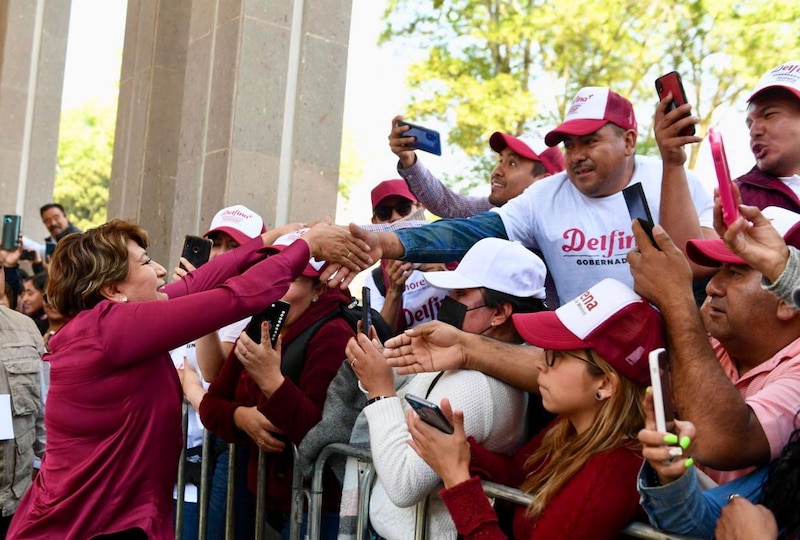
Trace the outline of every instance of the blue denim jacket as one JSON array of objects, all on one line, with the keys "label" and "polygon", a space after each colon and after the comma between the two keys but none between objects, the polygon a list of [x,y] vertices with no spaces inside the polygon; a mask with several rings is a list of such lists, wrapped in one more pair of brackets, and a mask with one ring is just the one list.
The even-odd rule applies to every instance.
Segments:
[{"label": "blue denim jacket", "polygon": [[461,260],[474,243],[484,238],[495,237],[508,240],[506,231],[501,218],[496,212],[488,211],[470,218],[463,218],[440,220],[423,227],[394,231],[405,248],[405,254],[402,260],[416,262],[436,262]]},{"label": "blue denim jacket", "polygon": [[761,487],[767,476],[768,466],[762,467],[740,478],[704,492],[698,484],[696,471],[693,467],[678,479],[664,486],[650,486],[647,480],[655,474],[649,464],[645,461],[640,471],[637,485],[640,496],[640,503],[648,515],[651,525],[664,531],[706,538],[713,538],[717,519],[720,517],[722,507],[727,504],[729,495],[735,493],[757,504],[761,494]]}]

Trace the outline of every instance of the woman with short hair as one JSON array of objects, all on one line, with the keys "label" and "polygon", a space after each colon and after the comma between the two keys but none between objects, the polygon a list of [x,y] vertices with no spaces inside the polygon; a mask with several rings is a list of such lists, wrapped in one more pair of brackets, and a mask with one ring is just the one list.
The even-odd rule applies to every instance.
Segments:
[{"label": "woman with short hair", "polygon": [[[245,316],[258,312],[285,293],[293,279],[303,271],[311,254],[323,258],[321,246],[333,246],[335,237],[346,235],[341,229],[322,224],[313,227],[297,243],[274,256],[261,237],[208,263],[179,281],[165,285],[166,270],[147,255],[148,234],[136,224],[116,219],[102,226],[62,238],[51,262],[47,293],[49,301],[68,321],[49,341],[51,376],[46,415],[47,451],[39,474],[23,499],[11,525],[9,536],[17,539],[36,538],[83,539],[100,537],[174,539],[172,491],[181,450],[181,385],[167,351]],[[327,254],[332,259],[351,264],[343,253]]]}]

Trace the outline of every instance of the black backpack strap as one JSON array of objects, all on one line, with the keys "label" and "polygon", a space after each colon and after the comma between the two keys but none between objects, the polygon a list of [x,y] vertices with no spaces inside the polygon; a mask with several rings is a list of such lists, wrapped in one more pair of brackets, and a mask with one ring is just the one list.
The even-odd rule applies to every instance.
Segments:
[{"label": "black backpack strap", "polygon": [[377,289],[381,296],[386,297],[386,284],[382,268],[379,264],[377,267],[372,270],[372,276],[374,280]]},{"label": "black backpack strap", "polygon": [[294,382],[295,385],[299,385],[300,376],[304,368],[305,358],[305,350],[311,338],[321,326],[330,320],[341,315],[340,309],[337,309],[317,321],[301,333],[286,347],[282,350],[281,371],[284,375]]},{"label": "black backpack strap", "polygon": [[440,371],[436,376],[431,382],[425,395],[425,399],[429,399],[428,398],[433,388],[439,380],[443,375],[445,371]]}]

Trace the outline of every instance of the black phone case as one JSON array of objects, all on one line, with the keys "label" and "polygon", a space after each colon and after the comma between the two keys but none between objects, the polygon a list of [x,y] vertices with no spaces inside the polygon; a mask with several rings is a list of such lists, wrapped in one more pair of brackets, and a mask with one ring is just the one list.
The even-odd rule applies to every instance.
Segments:
[{"label": "black phone case", "polygon": [[281,329],[284,323],[290,307],[288,303],[281,301],[276,301],[263,311],[258,314],[253,316],[246,329],[247,335],[256,343],[261,343],[261,326],[263,322],[270,322],[270,340],[273,347],[275,346]]},{"label": "black phone case", "polygon": [[[209,239],[197,236],[190,235],[186,235],[181,256],[186,259],[196,268],[200,267],[209,260],[213,242]],[[181,263],[180,267],[186,270]]]},{"label": "black phone case", "polygon": [[[688,102],[680,74],[675,70],[660,77],[655,80],[655,85],[659,99],[663,99],[665,95],[671,91],[674,99],[668,108],[668,112]],[[683,136],[690,136],[695,134],[695,126],[692,125],[679,133]]]},{"label": "black phone case", "polygon": [[441,142],[440,135],[437,131],[404,121],[400,121],[397,125],[407,125],[411,128],[402,135],[406,137],[414,136],[417,140],[411,145],[415,148],[435,155],[441,155]]},{"label": "black phone case", "polygon": [[5,215],[3,220],[2,243],[2,249],[7,250],[16,250],[21,226],[21,216],[17,215]]},{"label": "black phone case", "polygon": [[362,287],[362,303],[363,307],[362,316],[362,332],[369,337],[370,329],[372,326],[371,301],[370,294],[370,288],[365,286],[366,287]]},{"label": "black phone case", "polygon": [[422,420],[443,432],[447,434],[452,434],[455,429],[436,404],[418,397],[410,394],[406,394],[405,399],[416,412]]},{"label": "black phone case", "polygon": [[652,231],[654,226],[654,222],[647,203],[641,183],[638,182],[627,187],[622,191],[631,219],[637,219],[649,238],[654,247],[658,247],[654,239]]}]

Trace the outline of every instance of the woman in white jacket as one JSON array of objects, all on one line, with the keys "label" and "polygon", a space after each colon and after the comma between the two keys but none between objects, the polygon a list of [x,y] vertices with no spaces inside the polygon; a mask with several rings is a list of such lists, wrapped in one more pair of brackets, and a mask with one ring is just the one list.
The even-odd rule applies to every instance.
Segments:
[{"label": "woman in white jacket", "polygon": [[[403,397],[409,394],[438,403],[447,396],[455,408],[464,410],[466,434],[494,452],[511,454],[529,437],[526,428],[527,393],[477,371],[457,370],[419,374],[396,392],[392,370],[385,362],[377,343],[360,336],[349,341],[347,352],[352,366],[368,396],[367,406],[364,410],[369,426],[371,454],[378,477],[370,499],[370,524],[375,538],[394,540],[413,540],[416,522],[416,504],[431,494],[428,518],[428,538],[455,539],[457,534],[447,509],[435,493],[440,483],[439,476],[406,444],[410,437],[406,423],[410,407]],[[468,332],[483,334],[505,342],[524,343],[512,325],[511,314],[546,310],[544,283],[547,269],[541,259],[520,244],[495,238],[487,238],[476,243],[466,254],[456,270],[423,273],[430,285],[451,291],[439,309],[438,319]]]}]

